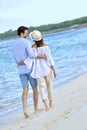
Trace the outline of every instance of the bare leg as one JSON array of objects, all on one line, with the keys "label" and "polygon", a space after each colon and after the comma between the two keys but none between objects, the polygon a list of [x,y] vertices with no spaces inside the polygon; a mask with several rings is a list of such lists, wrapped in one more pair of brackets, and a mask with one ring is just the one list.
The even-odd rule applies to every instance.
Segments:
[{"label": "bare leg", "polygon": [[44,109],[38,109],[38,91],[37,87],[33,87],[32,90],[33,88],[33,95],[34,107],[34,111],[35,113],[43,110]]},{"label": "bare leg", "polygon": [[31,88],[33,89],[33,95],[34,107],[34,112],[37,112],[38,110],[38,92],[37,87],[36,87]]},{"label": "bare leg", "polygon": [[27,87],[23,89],[22,100],[23,106],[23,110],[25,118],[28,118],[29,116],[27,108],[27,97],[29,88]]}]

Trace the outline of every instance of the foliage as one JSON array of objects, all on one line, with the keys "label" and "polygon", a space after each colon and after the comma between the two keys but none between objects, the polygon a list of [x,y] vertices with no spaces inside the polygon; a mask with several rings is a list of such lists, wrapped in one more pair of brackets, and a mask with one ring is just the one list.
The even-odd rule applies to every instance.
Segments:
[{"label": "foliage", "polygon": [[[56,29],[64,28],[74,25],[78,24],[82,24],[87,23],[87,16],[85,17],[83,17],[76,19],[68,21],[66,21],[59,23],[53,24],[43,25],[36,27],[32,27],[34,26],[29,27],[29,32],[31,32],[33,30],[40,30],[42,32],[48,31]],[[16,31],[18,30],[12,31],[11,29],[5,32],[0,34],[0,39],[9,38],[17,36],[17,32]]]}]

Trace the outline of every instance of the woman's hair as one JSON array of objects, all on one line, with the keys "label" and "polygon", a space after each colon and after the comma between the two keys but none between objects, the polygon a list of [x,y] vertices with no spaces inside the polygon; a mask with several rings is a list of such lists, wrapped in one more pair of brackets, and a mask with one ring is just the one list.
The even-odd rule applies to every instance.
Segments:
[{"label": "woman's hair", "polygon": [[44,45],[43,40],[42,38],[40,41],[34,41],[37,46],[37,47],[41,47],[42,45],[43,43]]}]

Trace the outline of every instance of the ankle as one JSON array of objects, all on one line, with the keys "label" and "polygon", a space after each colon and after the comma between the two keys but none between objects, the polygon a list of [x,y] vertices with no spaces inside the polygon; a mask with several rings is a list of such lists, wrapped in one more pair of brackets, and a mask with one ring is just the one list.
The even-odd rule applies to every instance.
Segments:
[{"label": "ankle", "polygon": [[24,112],[28,111],[28,110],[25,106],[23,109]]},{"label": "ankle", "polygon": [[49,109],[49,105],[47,100],[45,100],[47,99],[43,100],[45,106],[45,110],[48,111]]},{"label": "ankle", "polygon": [[51,100],[50,99],[49,104],[50,108],[54,107],[53,106],[53,101]]}]

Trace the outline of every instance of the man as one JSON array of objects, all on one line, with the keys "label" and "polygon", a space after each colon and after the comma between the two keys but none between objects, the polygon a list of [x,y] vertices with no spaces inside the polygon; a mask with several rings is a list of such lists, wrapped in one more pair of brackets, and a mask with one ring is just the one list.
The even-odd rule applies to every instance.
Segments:
[{"label": "man", "polygon": [[[33,79],[30,75],[31,70],[32,72],[33,65],[30,61],[30,67],[28,68],[27,69],[26,65],[18,66],[19,75],[23,89],[22,97],[23,109],[24,114],[25,118],[28,118],[29,116],[27,108],[27,99],[29,87],[28,81],[29,81],[32,87],[33,92],[34,108],[34,112],[37,112],[38,110],[38,95],[37,84],[36,79]],[[40,55],[38,55],[33,53],[31,46],[29,42],[26,38],[28,35],[28,28],[23,26],[20,26],[17,31],[18,37],[17,41],[16,39],[16,43],[13,47],[13,53],[15,60],[17,64],[21,61],[24,61],[28,56],[31,60],[32,57],[32,59],[39,58],[45,59],[47,58],[43,55],[38,54]]]}]

